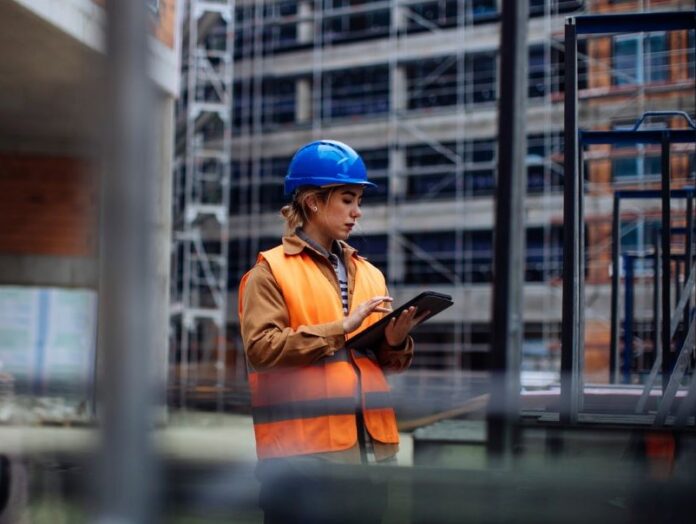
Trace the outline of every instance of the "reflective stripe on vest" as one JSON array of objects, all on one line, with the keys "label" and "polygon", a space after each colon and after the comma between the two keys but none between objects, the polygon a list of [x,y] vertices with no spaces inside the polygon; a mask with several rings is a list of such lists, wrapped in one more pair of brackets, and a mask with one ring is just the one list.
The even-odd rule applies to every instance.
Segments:
[{"label": "reflective stripe on vest", "polygon": [[[258,458],[266,458],[344,450],[353,446],[357,443],[356,419],[358,378],[356,370],[360,373],[361,393],[360,397],[366,428],[374,440],[385,443],[399,443],[395,416],[389,400],[389,386],[376,359],[356,352],[341,349],[332,356],[323,358],[309,366],[272,369],[259,372],[250,369],[249,378]],[[266,260],[282,292],[288,311],[290,327],[296,329],[303,325],[311,325],[332,322],[343,318],[343,305],[335,287],[324,275],[309,254],[285,255],[281,246],[259,254],[259,260]],[[381,272],[363,259],[355,257],[356,270],[355,287],[351,306],[355,307],[373,296],[385,294],[386,288]],[[382,317],[381,312],[368,316],[356,333],[365,329]],[[248,273],[240,283],[239,314],[243,319],[242,302]]]}]

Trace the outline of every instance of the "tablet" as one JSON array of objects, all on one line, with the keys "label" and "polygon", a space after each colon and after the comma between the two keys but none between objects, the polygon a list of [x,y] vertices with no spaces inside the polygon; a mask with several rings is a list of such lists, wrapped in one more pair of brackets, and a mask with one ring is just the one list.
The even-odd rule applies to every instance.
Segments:
[{"label": "tablet", "polygon": [[420,294],[396,309],[365,330],[350,338],[346,342],[346,348],[362,350],[369,349],[374,349],[380,346],[384,335],[384,330],[391,319],[397,316],[410,307],[413,306],[418,307],[417,316],[427,310],[429,313],[420,323],[424,322],[445,309],[453,305],[452,296],[431,291],[427,291]]}]

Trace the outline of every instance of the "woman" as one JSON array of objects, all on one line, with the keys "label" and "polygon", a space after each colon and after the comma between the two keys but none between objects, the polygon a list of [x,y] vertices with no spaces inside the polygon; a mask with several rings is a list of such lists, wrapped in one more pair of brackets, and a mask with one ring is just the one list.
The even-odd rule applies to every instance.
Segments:
[{"label": "woman", "polygon": [[[364,189],[370,185],[362,158],[350,147],[338,141],[323,140],[304,145],[292,158],[285,181],[285,194],[293,200],[280,211],[286,221],[286,233],[279,247],[260,253],[256,265],[241,280],[239,298],[241,330],[250,371],[249,376],[260,478],[262,483],[261,502],[268,522],[320,522],[327,517],[319,507],[339,491],[307,474],[324,461],[347,464],[394,461],[399,439],[394,412],[388,401],[389,387],[382,371],[399,372],[410,366],[414,343],[407,333],[421,320],[413,307],[388,324],[382,344],[365,353],[344,347],[346,339],[370,326],[390,310],[390,301],[383,274],[345,242],[362,215],[360,207]],[[293,483],[280,486],[270,472],[279,468],[292,470]],[[286,514],[292,505],[301,513]]]}]

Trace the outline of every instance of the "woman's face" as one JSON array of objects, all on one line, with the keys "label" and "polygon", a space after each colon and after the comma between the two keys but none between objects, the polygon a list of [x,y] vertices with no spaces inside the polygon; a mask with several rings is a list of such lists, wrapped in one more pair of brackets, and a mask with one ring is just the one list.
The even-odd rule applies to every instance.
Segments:
[{"label": "woman's face", "polygon": [[[359,185],[345,185],[333,189],[326,203],[319,201],[314,205],[310,207],[310,219],[311,227],[315,229],[315,233],[322,237],[321,240],[347,240],[358,220],[363,215],[360,208],[362,200],[363,187]],[[317,208],[316,213],[313,208]]]}]

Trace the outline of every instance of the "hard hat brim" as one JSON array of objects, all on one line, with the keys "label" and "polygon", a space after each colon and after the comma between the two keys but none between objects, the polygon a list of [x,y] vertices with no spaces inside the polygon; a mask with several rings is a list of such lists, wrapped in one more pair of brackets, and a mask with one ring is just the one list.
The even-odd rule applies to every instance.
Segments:
[{"label": "hard hat brim", "polygon": [[290,179],[285,181],[285,195],[288,196],[292,195],[295,191],[303,187],[317,187],[321,188],[334,187],[346,185],[359,185],[368,188],[377,188],[377,185],[369,181],[357,179],[346,179],[338,182],[334,179],[327,179],[325,184],[321,183],[321,180],[316,177],[312,177],[311,182],[300,179],[294,180]]}]

